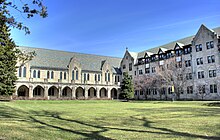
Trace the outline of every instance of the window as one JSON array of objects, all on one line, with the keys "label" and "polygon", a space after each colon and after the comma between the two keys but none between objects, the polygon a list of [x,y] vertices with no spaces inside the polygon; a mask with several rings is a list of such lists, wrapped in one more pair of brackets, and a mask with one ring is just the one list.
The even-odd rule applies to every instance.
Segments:
[{"label": "window", "polygon": [[66,72],[64,72],[64,78],[66,81]]},{"label": "window", "polygon": [[72,80],[74,80],[74,70],[72,70]]},{"label": "window", "polygon": [[183,55],[182,54],[182,50],[176,50],[176,52],[175,52],[177,56]]},{"label": "window", "polygon": [[142,75],[143,74],[142,70],[139,70],[139,75]]},{"label": "window", "polygon": [[40,78],[40,70],[38,70],[38,78]]},{"label": "window", "polygon": [[189,48],[184,48],[184,54],[188,54],[191,53],[191,47],[187,47]]},{"label": "window", "polygon": [[196,61],[197,61],[197,65],[202,65],[203,63],[203,58],[201,57],[202,58],[197,58]]},{"label": "window", "polygon": [[50,77],[50,73],[51,72],[47,71],[47,79],[51,78]]},{"label": "window", "polygon": [[78,70],[76,70],[76,80],[78,80]]},{"label": "window", "polygon": [[129,63],[129,71],[132,71],[132,63]]},{"label": "window", "polygon": [[214,63],[215,61],[215,56],[213,55],[211,56],[207,56],[208,63]]},{"label": "window", "polygon": [[98,74],[98,81],[100,81],[101,77],[100,79],[100,74]]},{"label": "window", "polygon": [[209,77],[211,78],[212,77],[216,77],[216,70],[209,70]]},{"label": "window", "polygon": [[214,42],[212,41],[208,42],[206,42],[206,45],[207,49],[215,48],[214,47]]},{"label": "window", "polygon": [[198,85],[199,94],[205,94],[206,93],[205,89],[205,85],[200,85],[199,87]]},{"label": "window", "polygon": [[191,60],[186,60],[185,63],[185,67],[190,67],[191,65]]},{"label": "window", "polygon": [[182,62],[177,62],[176,64],[176,68],[182,68]]},{"label": "window", "polygon": [[156,72],[156,68],[154,67],[152,67],[152,73],[155,73]]},{"label": "window", "polygon": [[86,80],[86,73],[84,73],[84,83]]},{"label": "window", "polygon": [[95,78],[94,78],[96,82],[97,80],[97,74],[95,74]]},{"label": "window", "polygon": [[143,95],[143,91],[141,89],[140,91],[140,95]]},{"label": "window", "polygon": [[22,67],[20,65],[18,73],[19,77],[23,76],[22,75]]},{"label": "window", "polygon": [[145,73],[150,73],[150,68],[145,68]]},{"label": "window", "polygon": [[87,77],[88,82],[90,80],[90,76],[88,72]]},{"label": "window", "polygon": [[36,70],[34,70],[33,73],[33,78],[36,78]]},{"label": "window", "polygon": [[55,78],[54,77],[54,72],[52,70],[51,75],[51,79]]},{"label": "window", "polygon": [[26,67],[23,67],[23,77],[26,77]]},{"label": "window", "polygon": [[62,72],[60,72],[60,79],[62,79]]},{"label": "window", "polygon": [[153,95],[157,95],[157,91],[154,87],[154,89],[152,89],[153,93]]},{"label": "window", "polygon": [[115,84],[117,81],[117,76],[115,76]]},{"label": "window", "polygon": [[107,73],[105,73],[105,81],[107,81]]},{"label": "window", "polygon": [[135,74],[136,76],[136,72],[135,70]]},{"label": "window", "polygon": [[183,80],[183,75],[182,74],[178,74],[177,80],[178,79],[179,80]]},{"label": "window", "polygon": [[178,87],[177,91],[178,89],[178,93],[183,94],[184,92],[182,87]]},{"label": "window", "polygon": [[110,83],[110,73],[108,73],[108,80]]},{"label": "window", "polygon": [[200,79],[204,78],[204,71],[200,71],[199,73],[198,71],[198,79]]},{"label": "window", "polygon": [[193,86],[188,86],[187,89],[187,94],[193,94]]},{"label": "window", "polygon": [[186,80],[191,80],[192,78],[192,73],[187,73],[186,76]]},{"label": "window", "polygon": [[210,93],[217,93],[217,85],[215,84],[211,85],[210,86]]},{"label": "window", "polygon": [[126,69],[126,65],[123,65],[123,69]]},{"label": "window", "polygon": [[196,52],[202,51],[202,44],[198,44],[200,45],[196,45]]},{"label": "window", "polygon": [[172,88],[170,86],[168,89],[168,94],[172,94]]},{"label": "window", "polygon": [[146,95],[150,95],[150,91],[151,92],[149,88],[147,88],[146,91]]}]

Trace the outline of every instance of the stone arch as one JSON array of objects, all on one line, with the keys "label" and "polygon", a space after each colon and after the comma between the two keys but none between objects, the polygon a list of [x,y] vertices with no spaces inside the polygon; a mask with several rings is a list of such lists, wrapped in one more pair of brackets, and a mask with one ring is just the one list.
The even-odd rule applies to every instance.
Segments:
[{"label": "stone arch", "polygon": [[80,87],[77,87],[76,90],[76,98],[79,99],[84,99],[85,97],[85,92],[84,88]]},{"label": "stone arch", "polygon": [[28,97],[29,95],[29,88],[25,85],[21,85],[17,90],[17,96],[20,97]]},{"label": "stone arch", "polygon": [[72,89],[69,87],[67,86],[63,88],[61,96],[64,97],[71,97],[72,93]]},{"label": "stone arch", "polygon": [[96,93],[96,89],[94,87],[90,87],[88,90],[88,98],[95,98],[97,96]]},{"label": "stone arch", "polygon": [[55,86],[51,86],[48,90],[48,96],[54,98],[52,97],[56,97],[56,99],[59,95],[59,89]]},{"label": "stone arch", "polygon": [[33,89],[33,97],[43,97],[44,95],[44,88],[42,86],[38,85]]},{"label": "stone arch", "polygon": [[107,98],[107,89],[105,89],[104,87],[100,89],[100,98]]},{"label": "stone arch", "polygon": [[117,99],[117,93],[118,95],[117,90],[116,88],[112,88],[111,91],[111,98],[116,99]]}]

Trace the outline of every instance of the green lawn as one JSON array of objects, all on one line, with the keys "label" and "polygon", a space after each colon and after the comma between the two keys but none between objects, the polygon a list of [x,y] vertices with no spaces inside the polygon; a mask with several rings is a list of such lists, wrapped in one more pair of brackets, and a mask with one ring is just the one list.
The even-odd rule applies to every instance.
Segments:
[{"label": "green lawn", "polygon": [[214,102],[179,102],[141,101],[126,102],[112,101],[93,101],[95,100],[81,101],[73,100],[75,101],[24,101],[0,102],[0,139],[34,139],[38,140],[49,139],[61,139],[59,140],[68,139],[188,139],[220,139],[220,103]]}]

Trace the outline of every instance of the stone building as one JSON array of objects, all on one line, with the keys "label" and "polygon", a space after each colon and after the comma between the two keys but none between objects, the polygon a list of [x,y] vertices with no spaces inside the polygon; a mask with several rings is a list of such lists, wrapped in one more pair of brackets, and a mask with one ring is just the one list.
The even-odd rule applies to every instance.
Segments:
[{"label": "stone building", "polygon": [[[220,27],[214,29],[210,29],[203,25],[201,25],[196,35],[181,39],[161,46],[144,51],[140,52],[131,52],[126,50],[125,54],[121,62],[121,69],[122,73],[127,72],[133,79],[137,79],[146,75],[149,76],[154,76],[160,72],[158,70],[166,68],[166,62],[172,59],[174,59],[181,69],[185,68],[181,75],[184,80],[185,77],[186,81],[182,87],[180,97],[182,99],[193,99],[198,100],[202,99],[209,100],[220,100]],[[135,89],[135,99],[168,99],[173,98],[172,89],[172,85],[168,85],[159,89],[153,89],[150,87],[146,87],[142,89]],[[202,87],[201,89],[198,87]]]},{"label": "stone building", "polygon": [[17,73],[18,79],[16,83],[16,90],[15,97],[22,99],[24,98],[35,99],[100,99],[107,99],[118,98],[119,90],[119,84],[121,72],[120,69],[120,64],[121,58],[110,57],[94,55],[78,53],[60,51],[37,48],[19,47],[23,52],[35,52],[36,56],[30,61],[24,64],[20,63],[17,64],[18,68]]},{"label": "stone building", "polygon": [[[186,79],[186,83],[181,88],[181,93],[179,98],[184,99],[193,99],[220,100],[220,28],[210,29],[203,25],[202,24],[195,36],[188,37],[151,49],[139,52],[130,52],[127,48],[123,58],[119,58],[85,54],[52,50],[36,48],[19,47],[22,51],[29,52],[35,51],[37,55],[29,62],[24,64],[18,63],[18,70],[17,74],[19,78],[16,83],[16,90],[15,97],[19,98],[48,99],[114,99],[118,98],[120,93],[120,83],[123,77],[123,73],[127,72],[134,80],[145,75],[154,76],[159,72],[158,70],[166,68],[166,63],[173,59],[178,64],[178,68],[185,68],[181,75],[182,79]],[[168,99],[173,98],[172,89],[172,85],[163,85],[160,90],[149,87],[145,87],[144,89],[136,89],[134,94],[136,99]],[[202,91],[197,88],[202,86]]]}]

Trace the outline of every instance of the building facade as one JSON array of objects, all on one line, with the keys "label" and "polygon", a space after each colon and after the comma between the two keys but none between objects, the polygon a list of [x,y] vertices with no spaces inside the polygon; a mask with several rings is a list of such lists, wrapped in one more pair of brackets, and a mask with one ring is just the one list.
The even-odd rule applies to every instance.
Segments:
[{"label": "building facade", "polygon": [[118,98],[120,90],[119,83],[121,77],[120,64],[121,58],[118,58],[102,56],[86,54],[67,52],[51,50],[37,48],[19,47],[23,52],[35,52],[36,56],[29,62],[25,63],[18,62],[17,65],[18,68],[17,71],[18,80],[16,82],[16,87],[15,98],[20,99],[107,99]]},{"label": "building facade", "polygon": [[[176,64],[176,72],[180,69],[182,70],[181,75],[181,80],[185,79],[185,83],[181,87],[181,93],[179,96],[180,99],[201,100],[220,100],[220,28],[210,29],[203,25],[202,24],[195,36],[192,36],[182,39],[154,48],[145,51],[139,52],[129,52],[127,49],[121,63],[121,69],[122,73],[127,72],[133,78],[135,82],[144,82],[144,79],[140,77],[153,77],[162,71],[166,71],[166,67],[167,69],[169,64],[167,63],[174,59]],[[135,88],[135,99],[151,99],[155,100],[158,99],[165,100],[173,98],[175,94],[171,94],[178,91],[172,91],[172,84],[162,84],[162,86],[158,88],[145,87],[139,88]],[[175,74],[175,71],[172,72]]]},{"label": "building facade", "polygon": [[[120,83],[123,78],[123,73],[127,72],[134,80],[145,76],[152,77],[159,73],[159,70],[168,67],[167,63],[172,59],[178,64],[177,69],[182,69],[181,77],[186,80],[185,84],[181,86],[181,93],[179,98],[184,99],[193,99],[198,100],[202,99],[209,100],[220,100],[220,28],[210,29],[203,25],[201,25],[196,35],[182,39],[154,48],[140,52],[131,52],[126,49],[123,59],[119,58],[68,52],[59,51],[35,48],[19,47],[23,52],[31,52],[35,51],[36,55],[33,59],[25,64],[18,62],[17,66],[18,66],[17,74],[19,78],[16,83],[16,87],[15,98],[21,99],[25,98],[32,99],[113,99],[111,98],[118,99],[120,92]],[[135,86],[135,99],[161,99],[161,100],[173,98],[172,89],[172,85],[168,84],[159,89],[151,89],[151,87],[145,87],[142,89],[137,89]],[[197,87],[203,87],[200,89]]]}]

